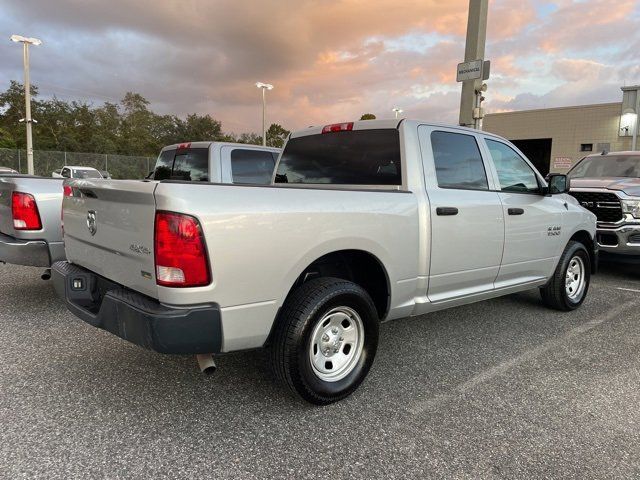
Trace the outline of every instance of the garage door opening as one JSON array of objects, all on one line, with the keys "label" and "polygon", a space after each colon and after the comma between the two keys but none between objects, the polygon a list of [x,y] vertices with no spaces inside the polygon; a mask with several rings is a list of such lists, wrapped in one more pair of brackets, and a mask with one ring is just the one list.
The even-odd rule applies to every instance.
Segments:
[{"label": "garage door opening", "polygon": [[550,172],[550,163],[552,142],[552,138],[546,138],[543,139],[510,140],[514,145],[524,153],[526,157],[530,160],[542,175],[545,176]]}]

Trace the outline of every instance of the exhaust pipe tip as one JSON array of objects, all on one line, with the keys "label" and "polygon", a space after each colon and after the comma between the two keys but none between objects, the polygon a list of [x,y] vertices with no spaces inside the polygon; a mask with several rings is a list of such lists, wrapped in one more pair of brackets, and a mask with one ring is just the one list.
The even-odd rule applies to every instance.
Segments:
[{"label": "exhaust pipe tip", "polygon": [[196,358],[201,372],[208,376],[213,375],[217,369],[217,367],[212,354],[197,354]]},{"label": "exhaust pipe tip", "polygon": [[51,269],[47,269],[42,273],[41,278],[42,280],[47,281],[51,279]]}]

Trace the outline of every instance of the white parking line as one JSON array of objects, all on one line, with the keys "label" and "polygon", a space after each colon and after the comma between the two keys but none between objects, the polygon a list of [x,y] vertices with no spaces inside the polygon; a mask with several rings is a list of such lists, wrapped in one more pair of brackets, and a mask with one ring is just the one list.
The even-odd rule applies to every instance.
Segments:
[{"label": "white parking line", "polygon": [[640,293],[640,289],[632,289],[628,288],[616,287],[617,290],[627,291],[631,292],[635,292]]},{"label": "white parking line", "polygon": [[561,337],[546,342],[518,356],[503,362],[497,365],[479,373],[463,383],[455,387],[453,391],[449,393],[439,394],[431,398],[417,402],[408,407],[409,412],[415,414],[421,413],[429,409],[455,397],[464,394],[475,387],[503,374],[510,370],[538,357],[548,351],[556,348],[580,335],[585,333],[606,322],[613,319],[638,304],[638,300],[634,299],[618,306],[600,318],[595,319],[575,327],[568,331]]}]

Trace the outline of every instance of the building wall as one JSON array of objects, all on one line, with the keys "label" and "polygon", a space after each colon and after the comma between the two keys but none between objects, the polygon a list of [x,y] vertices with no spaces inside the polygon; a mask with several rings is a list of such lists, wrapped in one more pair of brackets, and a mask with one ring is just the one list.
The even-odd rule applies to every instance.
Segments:
[{"label": "building wall", "polygon": [[[569,168],[561,167],[561,162],[554,159],[569,158],[572,165],[589,153],[597,153],[597,143],[610,143],[610,151],[630,150],[631,146],[631,137],[619,137],[621,103],[602,104],[509,112],[489,114],[484,117],[483,129],[512,140],[552,138],[550,171],[565,173]],[[593,144],[593,152],[580,152],[580,144]]]}]

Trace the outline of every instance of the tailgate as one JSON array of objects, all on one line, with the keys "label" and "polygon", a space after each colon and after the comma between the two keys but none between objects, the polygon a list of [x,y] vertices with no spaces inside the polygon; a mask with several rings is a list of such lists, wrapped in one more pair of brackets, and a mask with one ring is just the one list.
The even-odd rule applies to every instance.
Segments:
[{"label": "tailgate", "polygon": [[11,203],[11,198],[14,185],[5,179],[0,179],[0,232],[9,235],[13,235],[14,233]]},{"label": "tailgate", "polygon": [[155,278],[153,249],[154,235],[155,204],[154,193],[157,183],[151,182],[115,180],[72,180],[65,183],[74,188],[74,197],[64,197],[64,231],[65,247],[69,261],[84,267],[108,279],[157,299],[157,290]]}]

